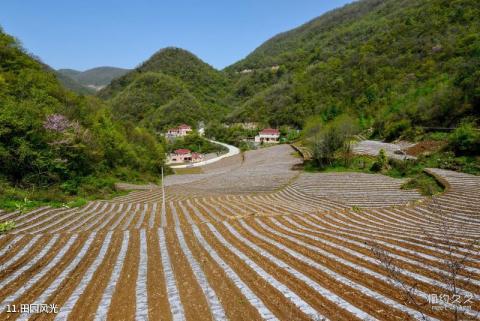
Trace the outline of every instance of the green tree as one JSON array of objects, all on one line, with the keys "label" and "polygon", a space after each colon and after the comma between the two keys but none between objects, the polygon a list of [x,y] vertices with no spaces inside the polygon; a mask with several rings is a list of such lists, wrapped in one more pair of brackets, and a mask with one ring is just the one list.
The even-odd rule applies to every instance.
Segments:
[{"label": "green tree", "polygon": [[449,145],[452,150],[458,155],[480,155],[480,130],[471,123],[464,123],[456,129],[449,137]]},{"label": "green tree", "polygon": [[323,123],[317,119],[317,121],[310,122],[306,128],[305,137],[313,152],[313,158],[316,164],[320,169],[332,164],[337,157],[338,153],[347,165],[350,158],[352,136],[358,132],[358,127],[353,119],[346,115],[342,115],[333,121],[324,125]]}]

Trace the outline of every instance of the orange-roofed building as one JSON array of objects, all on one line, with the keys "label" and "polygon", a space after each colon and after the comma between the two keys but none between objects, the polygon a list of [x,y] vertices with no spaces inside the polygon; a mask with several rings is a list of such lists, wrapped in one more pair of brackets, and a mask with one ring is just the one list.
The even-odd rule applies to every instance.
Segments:
[{"label": "orange-roofed building", "polygon": [[204,156],[200,153],[192,152],[188,149],[178,149],[170,153],[170,154],[167,159],[167,164],[176,164],[183,163],[198,162],[203,160]]}]

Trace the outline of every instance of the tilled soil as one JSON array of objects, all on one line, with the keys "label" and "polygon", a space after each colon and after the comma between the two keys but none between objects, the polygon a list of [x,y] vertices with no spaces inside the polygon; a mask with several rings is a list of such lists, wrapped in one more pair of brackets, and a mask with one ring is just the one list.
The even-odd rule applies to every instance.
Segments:
[{"label": "tilled soil", "polygon": [[[399,189],[400,182],[378,175],[334,174],[298,174],[290,166],[299,160],[292,157],[288,146],[278,146],[246,154],[244,163],[234,158],[207,168],[199,175],[171,181],[164,198],[161,187],[151,186],[111,200],[92,202],[79,209],[61,209],[41,208],[25,214],[0,213],[0,221],[18,219],[18,229],[0,238],[0,320],[195,320],[322,320],[412,320],[427,317],[431,320],[452,320],[454,314],[444,309],[435,308],[425,300],[429,294],[444,294],[448,289],[446,259],[466,257],[463,270],[458,271],[457,290],[464,296],[472,296],[471,310],[460,318],[473,321],[480,310],[480,245],[472,242],[480,236],[480,178],[438,169],[429,171],[447,186],[445,193],[428,200]],[[7,308],[20,310],[20,304],[56,304],[60,313],[8,313]],[[390,256],[398,274],[395,282],[371,250],[375,243]],[[405,286],[417,289],[414,295],[419,304],[412,304],[406,297],[398,280]],[[455,233],[446,238],[442,226],[446,223]]]}]

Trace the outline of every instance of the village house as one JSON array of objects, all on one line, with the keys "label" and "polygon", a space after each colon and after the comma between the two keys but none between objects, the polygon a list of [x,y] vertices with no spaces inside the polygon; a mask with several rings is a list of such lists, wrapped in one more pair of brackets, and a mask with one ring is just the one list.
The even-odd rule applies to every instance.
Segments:
[{"label": "village house", "polygon": [[202,154],[198,153],[192,152],[188,149],[178,149],[171,153],[169,154],[167,158],[167,164],[172,164],[189,163],[193,163],[202,161],[204,158]]},{"label": "village house", "polygon": [[167,132],[166,136],[172,138],[179,137],[183,137],[192,132],[192,130],[191,126],[184,124],[182,124],[177,127],[169,129]]},{"label": "village house", "polygon": [[280,133],[278,129],[267,128],[260,131],[258,135],[256,136],[255,137],[255,143],[279,143]]}]

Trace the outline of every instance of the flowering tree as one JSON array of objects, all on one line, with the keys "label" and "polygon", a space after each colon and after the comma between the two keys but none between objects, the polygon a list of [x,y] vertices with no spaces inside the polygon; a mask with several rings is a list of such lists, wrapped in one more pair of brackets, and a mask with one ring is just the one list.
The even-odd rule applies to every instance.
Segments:
[{"label": "flowering tree", "polygon": [[61,133],[65,132],[66,130],[72,126],[72,125],[68,119],[68,118],[63,115],[59,114],[52,114],[48,116],[47,116],[43,124],[43,127],[48,130]]},{"label": "flowering tree", "polygon": [[68,177],[72,173],[83,173],[85,176],[93,170],[92,163],[96,163],[95,149],[92,142],[92,138],[88,130],[82,127],[80,123],[76,121],[71,121],[65,116],[61,114],[51,114],[46,117],[43,123],[43,128],[47,130],[51,135],[48,144],[53,153],[52,157],[55,168],[55,172],[60,173],[64,177]]}]

